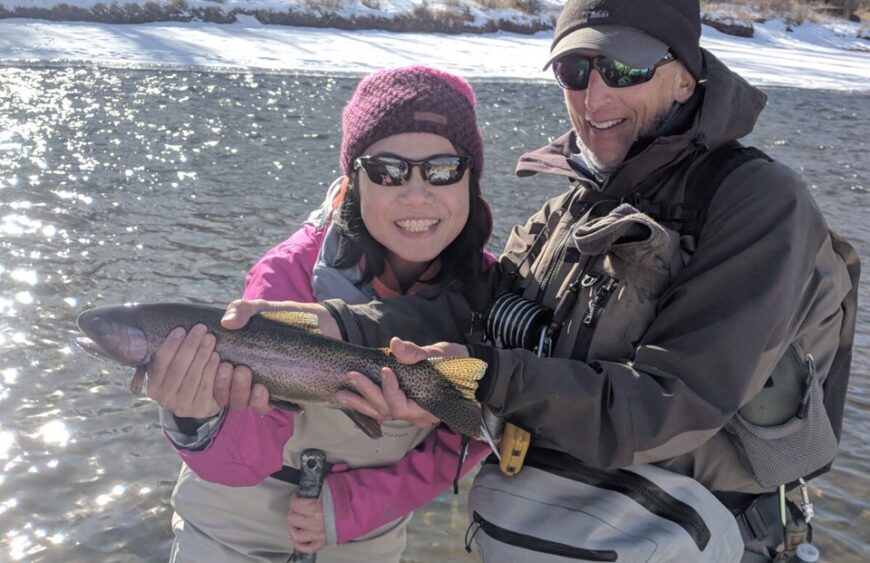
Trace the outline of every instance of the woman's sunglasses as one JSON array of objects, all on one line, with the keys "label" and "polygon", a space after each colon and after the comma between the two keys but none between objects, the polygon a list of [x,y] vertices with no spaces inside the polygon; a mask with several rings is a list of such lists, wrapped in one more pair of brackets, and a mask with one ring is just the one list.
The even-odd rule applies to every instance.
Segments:
[{"label": "woman's sunglasses", "polygon": [[654,65],[649,67],[634,67],[611,58],[602,56],[588,57],[577,54],[572,54],[561,57],[553,63],[553,70],[557,81],[562,88],[570,90],[583,90],[587,88],[590,74],[593,69],[597,70],[606,85],[613,88],[623,88],[637,85],[647,82],[652,79],[658,67],[675,60],[672,54],[668,52],[663,58]]},{"label": "woman's sunglasses", "polygon": [[470,165],[472,159],[468,156],[450,155],[437,155],[421,160],[413,160],[392,155],[362,156],[354,160],[354,171],[363,168],[371,181],[381,186],[399,186],[410,180],[413,166],[418,166],[425,181],[434,186],[446,186],[459,182]]}]

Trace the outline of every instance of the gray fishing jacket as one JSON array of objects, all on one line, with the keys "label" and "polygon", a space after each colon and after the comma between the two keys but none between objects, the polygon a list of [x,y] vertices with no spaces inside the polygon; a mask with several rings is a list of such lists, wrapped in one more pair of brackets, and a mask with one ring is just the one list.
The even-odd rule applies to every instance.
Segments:
[{"label": "gray fishing jacket", "polygon": [[[601,185],[570,161],[575,137],[568,133],[549,146],[524,156],[516,169],[520,176],[547,173],[569,176],[577,182],[570,191],[551,200],[523,226],[513,229],[498,267],[462,295],[446,292],[428,299],[417,297],[351,307],[339,301],[327,302],[348,340],[365,345],[383,345],[395,334],[424,344],[440,340],[467,342],[472,353],[490,364],[477,396],[497,414],[532,433],[535,445],[560,449],[598,468],[654,463],[693,477],[714,491],[761,492],[772,489],[755,479],[727,425],[762,388],[779,361],[793,348],[812,355],[821,378],[826,375],[836,352],[842,315],[840,305],[851,285],[844,266],[834,253],[825,220],[803,181],[787,166],[765,160],[748,161],[729,175],[715,194],[698,240],[679,239],[675,267],[664,264],[665,276],[648,304],[649,318],[625,333],[629,353],[593,354],[561,336],[551,357],[542,358],[525,349],[503,349],[482,345],[475,331],[500,289],[508,287],[555,309],[574,272],[562,242],[575,233],[579,219],[571,210],[603,199],[631,201],[634,196],[665,204],[683,203],[690,170],[708,151],[750,133],[764,105],[766,97],[705,51],[706,77],[678,130],[636,145],[623,164]],[[547,231],[546,241],[535,247],[541,231]]]}]

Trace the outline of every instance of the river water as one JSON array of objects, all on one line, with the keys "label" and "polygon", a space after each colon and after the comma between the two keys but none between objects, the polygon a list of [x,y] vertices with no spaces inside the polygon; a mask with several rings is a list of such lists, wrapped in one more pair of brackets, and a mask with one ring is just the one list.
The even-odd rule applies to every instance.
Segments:
[{"label": "river water", "polygon": [[[245,271],[264,251],[285,238],[316,203],[337,173],[341,110],[356,82],[354,77],[302,76],[88,68],[0,67],[0,561],[160,561],[166,558],[171,537],[169,497],[180,463],[160,436],[155,404],[129,394],[130,371],[91,359],[71,345],[77,312],[90,305],[171,300],[223,304],[241,294]],[[830,223],[857,245],[862,256],[870,256],[870,162],[866,138],[870,137],[870,96],[794,89],[769,89],[770,103],[750,141],[803,173]],[[555,86],[495,80],[475,83],[487,152],[484,189],[492,204],[496,221],[493,250],[501,247],[510,228],[567,185],[557,180],[518,181],[511,172],[518,155],[566,129],[559,89]],[[857,339],[841,454],[832,472],[810,483],[817,502],[817,542],[826,561],[870,561],[870,490],[868,479],[870,412],[870,313],[859,313]],[[445,494],[415,516],[410,531],[406,561],[475,561],[462,550],[466,519],[463,497]],[[860,296],[868,304],[870,289],[865,276]]]}]

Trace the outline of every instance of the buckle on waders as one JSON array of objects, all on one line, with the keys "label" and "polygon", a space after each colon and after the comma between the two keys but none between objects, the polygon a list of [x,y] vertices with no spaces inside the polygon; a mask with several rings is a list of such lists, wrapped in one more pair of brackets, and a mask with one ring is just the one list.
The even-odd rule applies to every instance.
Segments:
[{"label": "buckle on waders", "polygon": [[[507,476],[513,476],[519,473],[523,466],[531,441],[530,433],[512,423],[506,422],[499,450],[500,456],[499,466],[502,473]],[[552,350],[552,341],[550,327],[545,325],[541,330],[537,350],[538,357],[549,357]]]}]

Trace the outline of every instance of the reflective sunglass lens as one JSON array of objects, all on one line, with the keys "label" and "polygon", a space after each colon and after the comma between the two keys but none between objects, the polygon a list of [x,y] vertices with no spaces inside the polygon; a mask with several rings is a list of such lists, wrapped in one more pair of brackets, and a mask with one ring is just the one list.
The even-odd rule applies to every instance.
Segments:
[{"label": "reflective sunglass lens", "polygon": [[588,74],[591,62],[588,58],[575,56],[559,59],[553,63],[554,73],[559,84],[564,88],[574,90],[581,90],[586,88],[588,81]]},{"label": "reflective sunglass lens", "polygon": [[389,185],[397,185],[403,183],[409,171],[409,166],[403,161],[391,159],[385,159],[378,164],[383,168],[384,174],[390,181]]},{"label": "reflective sunglass lens", "polygon": [[597,70],[605,84],[610,87],[619,88],[633,86],[649,81],[654,75],[656,67],[634,67],[607,57],[600,57],[590,58],[579,55],[571,55],[559,59],[553,63],[554,73],[559,84],[564,88],[572,90],[582,90],[587,88],[591,67]]},{"label": "reflective sunglass lens", "polygon": [[432,185],[441,186],[456,183],[461,177],[464,172],[463,161],[457,157],[444,157],[428,160],[424,169],[427,181]]},{"label": "reflective sunglass lens", "polygon": [[405,162],[397,159],[385,158],[368,158],[366,159],[361,159],[362,165],[366,172],[370,180],[380,185],[386,186],[401,185],[404,181],[408,168]]},{"label": "reflective sunglass lens", "polygon": [[597,61],[596,68],[600,72],[605,83],[609,86],[618,88],[623,87],[627,87],[643,83],[651,79],[655,69],[654,67],[633,67],[616,60],[602,58]]},{"label": "reflective sunglass lens", "polygon": [[378,157],[363,156],[358,159],[356,166],[363,168],[371,181],[383,186],[396,186],[404,184],[411,177],[411,170],[413,166],[419,166],[425,181],[435,186],[444,186],[456,183],[460,180],[468,166],[470,159],[466,157],[446,155],[434,157],[420,161],[408,160],[397,157],[386,156]]}]

